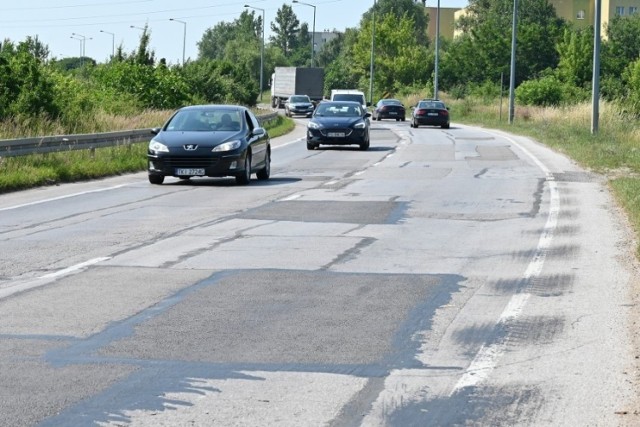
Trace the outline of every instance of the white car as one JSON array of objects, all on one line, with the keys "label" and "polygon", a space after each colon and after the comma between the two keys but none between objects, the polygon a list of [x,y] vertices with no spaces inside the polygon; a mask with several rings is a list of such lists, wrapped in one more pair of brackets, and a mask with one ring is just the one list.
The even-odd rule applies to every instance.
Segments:
[{"label": "white car", "polygon": [[331,101],[351,101],[360,103],[362,106],[362,111],[366,113],[367,107],[371,104],[366,101],[365,94],[361,91],[357,90],[345,89],[335,89],[331,91]]}]

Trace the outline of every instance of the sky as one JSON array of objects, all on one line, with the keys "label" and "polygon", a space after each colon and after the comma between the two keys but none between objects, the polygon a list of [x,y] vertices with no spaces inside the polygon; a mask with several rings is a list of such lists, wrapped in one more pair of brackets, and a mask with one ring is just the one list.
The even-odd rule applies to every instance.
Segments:
[{"label": "sky", "polygon": [[[267,44],[270,33],[270,24],[275,18],[276,12],[284,4],[290,4],[299,21],[308,23],[309,31],[313,29],[314,7],[293,3],[288,0],[77,0],[23,0],[15,2],[5,2],[0,8],[0,40],[9,39],[16,43],[35,36],[49,48],[51,58],[79,57],[84,46],[84,54],[100,62],[106,62],[112,53],[112,47],[122,45],[125,52],[130,53],[138,47],[142,30],[147,24],[150,34],[150,47],[155,53],[156,59],[165,58],[170,65],[182,62],[183,46],[186,59],[196,59],[198,52],[197,44],[207,29],[212,28],[219,22],[233,22],[245,10],[254,11],[258,17],[264,12],[266,21],[265,36]],[[347,28],[357,27],[363,14],[373,5],[374,0],[305,0],[304,2],[315,6],[315,32],[326,30],[343,31]],[[468,0],[440,0],[440,7],[465,7]],[[427,0],[427,6],[435,7],[439,0]],[[243,5],[249,5],[259,9],[246,9]]]}]

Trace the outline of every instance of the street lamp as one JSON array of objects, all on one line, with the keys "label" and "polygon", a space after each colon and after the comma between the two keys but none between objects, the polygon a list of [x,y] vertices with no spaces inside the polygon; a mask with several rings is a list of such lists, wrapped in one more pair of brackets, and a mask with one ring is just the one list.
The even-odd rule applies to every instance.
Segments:
[{"label": "street lamp", "polygon": [[185,52],[186,42],[186,38],[187,22],[183,21],[177,19],[171,18],[168,20],[177,22],[182,23],[184,27],[183,36],[183,41],[182,60],[182,64],[184,67],[185,61]]},{"label": "street lamp", "polygon": [[77,40],[81,43],[79,43],[79,49],[80,47],[79,55],[82,63],[83,49],[83,39],[78,37],[72,36],[69,37],[76,40]]},{"label": "street lamp", "polygon": [[262,96],[263,88],[263,83],[264,61],[264,38],[265,16],[265,9],[255,7],[245,4],[244,7],[253,9],[258,10],[262,12],[262,35],[261,52],[260,75],[260,100],[262,103],[263,94]]},{"label": "street lamp", "polygon": [[80,56],[81,67],[84,63],[85,51],[86,40],[92,40],[92,38],[87,38],[86,36],[76,33],[72,33],[71,39],[72,38],[79,40],[80,40]]},{"label": "street lamp", "polygon": [[370,69],[370,104],[373,105],[374,73],[374,61],[375,39],[375,11],[377,2],[378,1],[374,0],[374,4],[372,12],[372,31],[371,46]]},{"label": "street lamp", "polygon": [[146,29],[144,28],[132,25],[130,25],[130,28],[137,29],[142,31],[146,31]]},{"label": "street lamp", "polygon": [[102,33],[110,34],[112,38],[112,58],[116,57],[115,56],[115,34],[107,31],[102,30],[98,30]]},{"label": "street lamp", "polygon": [[[85,57],[85,43],[87,39],[87,37],[83,35],[76,33],[72,33],[72,36],[74,36],[78,37],[79,40],[81,40],[81,56]],[[76,38],[74,37],[73,37],[71,38]],[[88,39],[91,40],[91,38]]]},{"label": "street lamp", "polygon": [[439,29],[440,23],[440,0],[438,0],[437,3],[436,29],[435,52],[435,59],[434,82],[434,99],[438,100],[438,79],[439,57],[439,41],[440,27]]},{"label": "street lamp", "polygon": [[297,0],[292,0],[293,3],[296,3],[313,7],[314,12],[313,13],[313,27],[311,41],[311,67],[315,66],[314,65],[314,54],[315,48],[314,50],[315,32],[316,8],[316,6],[311,4],[302,2]]}]

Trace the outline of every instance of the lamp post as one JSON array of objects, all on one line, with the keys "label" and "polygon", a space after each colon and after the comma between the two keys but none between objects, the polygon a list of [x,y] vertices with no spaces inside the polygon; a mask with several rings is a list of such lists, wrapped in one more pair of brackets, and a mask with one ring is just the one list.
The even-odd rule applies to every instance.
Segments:
[{"label": "lamp post", "polygon": [[371,105],[373,105],[374,73],[374,62],[375,40],[375,9],[377,4],[377,0],[374,0],[374,6],[372,12],[372,31],[371,46],[370,69],[370,99],[369,101]]},{"label": "lamp post", "polygon": [[130,28],[137,29],[142,31],[146,31],[146,29],[144,28],[132,25],[130,25]]},{"label": "lamp post", "polygon": [[265,9],[255,7],[245,4],[244,7],[253,9],[258,10],[262,12],[262,36],[261,51],[260,74],[260,100],[262,103],[263,95],[262,96],[263,89],[263,84],[264,62],[264,38],[265,16]]},{"label": "lamp post", "polygon": [[435,52],[435,59],[434,82],[434,99],[438,99],[438,79],[439,57],[439,36],[440,28],[439,30],[440,20],[440,0],[438,0],[437,3],[436,29]]},{"label": "lamp post", "polygon": [[102,30],[98,30],[102,33],[110,34],[112,38],[112,58],[114,58],[115,54],[115,34],[107,31]]},{"label": "lamp post", "polygon": [[509,106],[508,123],[513,125],[515,113],[515,83],[516,75],[515,77],[516,69],[516,39],[517,27],[518,5],[518,0],[514,0],[513,16],[512,23],[512,39],[511,52],[510,75],[510,85]]},{"label": "lamp post", "polygon": [[316,10],[316,6],[311,4],[302,2],[297,0],[292,0],[293,3],[296,3],[309,6],[313,8],[313,25],[311,41],[311,67],[315,66],[314,65],[314,55],[315,51],[314,47],[315,35],[315,30]]},{"label": "lamp post", "polygon": [[82,58],[83,44],[82,46],[83,39],[78,37],[76,37],[72,35],[70,38],[77,40],[80,42],[79,45],[79,55],[82,63]]},{"label": "lamp post", "polygon": [[72,33],[71,39],[72,38],[79,40],[80,40],[80,56],[81,67],[84,63],[85,51],[85,48],[86,40],[90,40],[93,38],[87,38],[86,36],[76,33]]},{"label": "lamp post", "polygon": [[183,34],[183,41],[182,60],[182,64],[184,67],[185,61],[185,52],[186,42],[186,38],[187,22],[183,21],[177,19],[171,18],[168,20],[177,22],[182,23],[184,27]]}]

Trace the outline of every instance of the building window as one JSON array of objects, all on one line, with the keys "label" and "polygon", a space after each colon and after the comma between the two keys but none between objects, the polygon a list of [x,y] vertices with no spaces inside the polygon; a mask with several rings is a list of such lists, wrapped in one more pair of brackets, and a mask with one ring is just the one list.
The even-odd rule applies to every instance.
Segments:
[{"label": "building window", "polygon": [[584,20],[585,18],[585,12],[584,10],[580,10],[577,12],[576,19],[580,20]]},{"label": "building window", "polygon": [[623,16],[624,14],[624,7],[622,7],[618,6],[617,8],[616,6],[616,16]]},{"label": "building window", "polygon": [[632,15],[636,13],[638,8],[633,6],[632,6],[630,7],[629,8],[629,15]]}]

